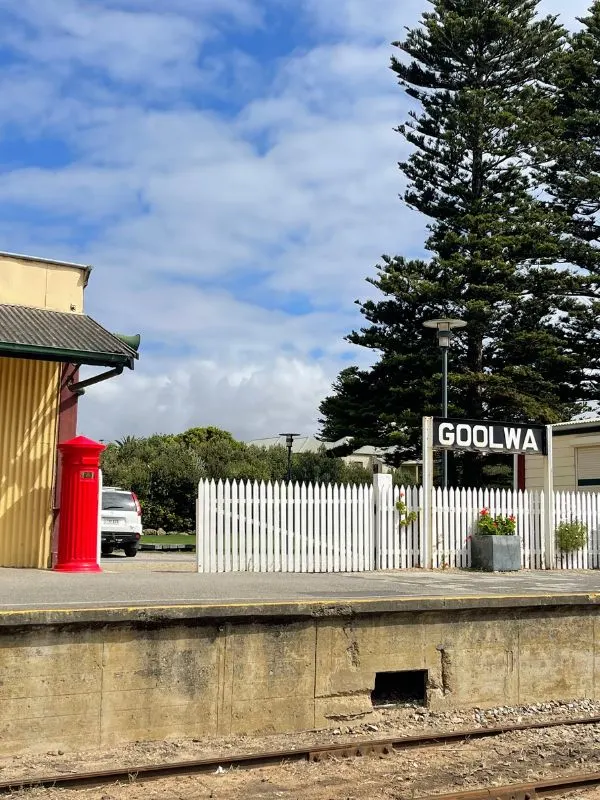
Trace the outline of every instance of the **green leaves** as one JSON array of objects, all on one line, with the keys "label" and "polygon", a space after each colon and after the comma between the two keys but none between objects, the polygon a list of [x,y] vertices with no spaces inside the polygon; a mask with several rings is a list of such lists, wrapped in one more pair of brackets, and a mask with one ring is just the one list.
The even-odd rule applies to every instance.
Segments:
[{"label": "green leaves", "polygon": [[571,553],[581,549],[585,546],[588,540],[588,529],[586,524],[576,520],[572,521],[563,521],[556,527],[555,536],[557,547],[562,553]]},{"label": "green leaves", "polygon": [[591,281],[585,281],[585,274],[596,276],[600,273],[600,226],[597,215],[600,210],[600,3],[594,2],[588,16],[581,20],[583,28],[569,38],[569,47],[565,48],[557,65],[555,100],[557,126],[554,137],[547,142],[544,150],[546,162],[539,170],[539,179],[544,182],[551,199],[551,207],[561,226],[561,235],[558,243],[562,259],[583,269],[582,279],[591,294],[598,300],[597,286]]},{"label": "green leaves", "polygon": [[[268,449],[247,445],[234,439],[228,432],[212,427],[191,429],[178,435],[155,435],[146,438],[128,437],[107,447],[102,456],[104,485],[115,485],[135,491],[142,504],[144,526],[153,529],[163,528],[168,531],[186,532],[194,529],[195,501],[198,483],[203,478],[219,480],[282,481],[287,475],[287,450],[282,446]],[[371,481],[371,474],[355,464],[349,465],[323,451],[315,453],[294,454],[292,461],[292,481],[363,483]]]},{"label": "green leaves", "polygon": [[492,516],[487,509],[483,508],[480,513],[477,524],[477,535],[516,535],[516,520],[513,515],[509,516],[497,515]]},{"label": "green leaves", "polygon": [[[599,348],[590,349],[598,319],[597,286],[575,265],[593,271],[600,262],[600,249],[587,246],[597,234],[592,209],[600,210],[600,151],[592,137],[600,133],[600,42],[600,12],[596,7],[582,34],[574,38],[572,59],[565,52],[567,33],[554,17],[539,17],[537,0],[433,0],[432,8],[396,47],[402,52],[391,64],[402,90],[421,105],[397,129],[414,150],[400,168],[408,181],[403,201],[429,218],[428,261],[386,256],[369,282],[381,291],[381,298],[361,304],[366,326],[348,336],[350,343],[376,351],[376,363],[369,369],[344,371],[321,408],[324,434],[351,435],[365,443],[400,446],[399,458],[418,455],[421,416],[440,412],[440,357],[434,335],[422,327],[423,320],[440,316],[460,317],[468,326],[455,337],[450,353],[450,415],[454,416],[549,423],[570,417],[598,395]],[[462,462],[464,483],[478,485],[484,482],[484,461],[467,455]]]}]

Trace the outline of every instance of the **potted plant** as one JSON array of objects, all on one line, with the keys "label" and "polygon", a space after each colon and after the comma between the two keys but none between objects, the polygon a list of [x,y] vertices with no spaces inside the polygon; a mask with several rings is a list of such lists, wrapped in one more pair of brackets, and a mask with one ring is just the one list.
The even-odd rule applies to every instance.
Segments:
[{"label": "potted plant", "polygon": [[516,520],[514,516],[491,515],[488,509],[484,508],[480,512],[477,524],[477,530],[471,541],[471,559],[473,568],[488,571],[500,572],[511,571],[518,571],[521,566],[521,543],[519,538],[516,534]]}]

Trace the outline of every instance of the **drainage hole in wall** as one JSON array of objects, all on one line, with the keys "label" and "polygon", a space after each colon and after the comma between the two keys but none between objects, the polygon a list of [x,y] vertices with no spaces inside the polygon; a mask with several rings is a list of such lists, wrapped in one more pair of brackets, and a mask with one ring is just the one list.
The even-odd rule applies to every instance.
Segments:
[{"label": "drainage hole in wall", "polygon": [[377,672],[375,678],[375,686],[371,694],[372,706],[412,704],[426,705],[426,691],[428,675],[428,670],[413,670],[411,671],[387,672]]}]

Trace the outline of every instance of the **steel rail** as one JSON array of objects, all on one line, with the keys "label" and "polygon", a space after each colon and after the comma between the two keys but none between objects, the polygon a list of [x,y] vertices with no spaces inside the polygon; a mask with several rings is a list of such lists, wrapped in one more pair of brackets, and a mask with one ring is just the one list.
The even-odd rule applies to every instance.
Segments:
[{"label": "steel rail", "polygon": [[534,782],[509,784],[508,785],[445,793],[418,798],[418,800],[530,800],[564,794],[573,791],[600,785],[600,772],[594,772],[543,779]]},{"label": "steel rail", "polygon": [[[86,786],[100,786],[124,780],[146,781],[169,777],[211,772],[218,770],[259,768],[294,761],[318,762],[330,758],[348,758],[376,754],[388,754],[396,750],[442,745],[457,741],[491,737],[512,732],[535,730],[566,726],[600,724],[600,716],[469,729],[457,731],[429,733],[415,736],[380,739],[362,739],[283,750],[236,754],[170,763],[148,764],[91,772],[58,774],[49,776],[15,778],[0,782],[0,793],[4,794],[30,788],[80,788]],[[492,789],[478,790],[434,796],[436,800],[477,800],[483,798],[513,796],[505,786]],[[600,772],[586,778],[593,782],[586,784],[583,775],[559,780],[550,783],[574,781],[573,786],[591,785],[600,782]],[[525,795],[520,795],[516,800],[526,800]],[[535,786],[528,784],[518,784],[515,786]],[[536,786],[542,786],[542,780]]]}]

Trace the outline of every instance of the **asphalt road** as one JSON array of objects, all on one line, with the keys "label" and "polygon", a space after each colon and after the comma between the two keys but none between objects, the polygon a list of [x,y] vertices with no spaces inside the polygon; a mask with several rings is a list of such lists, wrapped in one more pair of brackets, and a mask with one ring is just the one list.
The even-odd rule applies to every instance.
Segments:
[{"label": "asphalt road", "polygon": [[600,590],[600,571],[519,572],[514,574],[498,575],[461,571],[438,572],[417,570],[391,572],[318,574],[253,573],[197,574],[194,570],[194,554],[140,553],[133,560],[117,555],[102,560],[103,572],[94,574],[65,574],[39,570],[0,569],[0,609],[110,607],[140,605],[179,605],[330,600],[386,599],[413,597],[454,597],[572,593],[598,594]]}]

